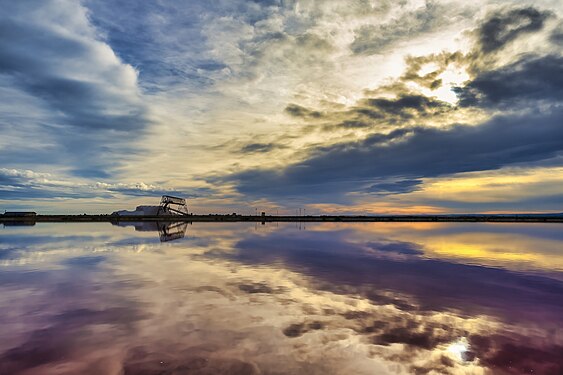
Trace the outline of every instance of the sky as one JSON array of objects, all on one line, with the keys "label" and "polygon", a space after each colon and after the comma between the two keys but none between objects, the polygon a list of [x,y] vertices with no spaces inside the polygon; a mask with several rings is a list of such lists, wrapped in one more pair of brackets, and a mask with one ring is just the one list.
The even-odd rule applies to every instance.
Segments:
[{"label": "sky", "polygon": [[0,210],[35,210],[42,213],[108,213],[142,204],[157,204],[162,193],[186,197],[192,213],[267,213],[294,214],[299,207],[309,214],[347,214],[521,212],[563,212],[563,3],[557,0],[521,1],[299,0],[133,1],[117,0],[0,0]]}]

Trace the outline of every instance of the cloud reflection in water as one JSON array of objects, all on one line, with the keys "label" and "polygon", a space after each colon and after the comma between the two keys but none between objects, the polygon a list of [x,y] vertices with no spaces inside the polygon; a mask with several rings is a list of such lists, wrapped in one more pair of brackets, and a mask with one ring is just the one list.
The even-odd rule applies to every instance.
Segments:
[{"label": "cloud reflection in water", "polygon": [[[145,232],[99,224],[38,225],[30,228],[5,228],[0,239],[0,307],[1,311],[0,373],[21,374],[219,374],[313,374],[488,373],[515,374],[525,373],[558,374],[562,369],[563,283],[556,250],[560,248],[559,227],[546,225],[400,224],[309,225],[306,231],[297,231],[292,225],[266,226],[256,230],[253,225],[212,223],[189,226],[184,238],[160,244],[155,232]],[[470,237],[482,238],[486,249],[502,248],[505,254],[518,253],[522,260],[526,253],[514,240],[513,227],[520,235],[518,242],[535,243],[533,263],[513,262],[510,257],[483,259],[481,253],[473,260],[469,252],[457,257],[435,251],[436,240],[454,244]],[[553,257],[552,268],[540,259]]]}]

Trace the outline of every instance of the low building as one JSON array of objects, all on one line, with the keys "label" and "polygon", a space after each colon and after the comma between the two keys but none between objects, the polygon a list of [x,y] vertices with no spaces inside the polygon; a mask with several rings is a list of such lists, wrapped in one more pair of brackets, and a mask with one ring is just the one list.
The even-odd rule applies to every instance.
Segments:
[{"label": "low building", "polygon": [[133,211],[122,210],[113,212],[112,215],[123,216],[155,216],[161,214],[163,214],[161,206],[137,206],[135,210]]},{"label": "low building", "polygon": [[35,212],[22,212],[24,211],[18,212],[7,212],[7,210],[4,214],[4,216],[17,217],[33,217],[37,216],[37,213]]},{"label": "low building", "polygon": [[137,206],[134,211],[120,210],[112,213],[113,216],[141,216],[180,215],[184,216],[188,214],[187,204],[185,199],[167,195],[163,195],[159,206]]}]

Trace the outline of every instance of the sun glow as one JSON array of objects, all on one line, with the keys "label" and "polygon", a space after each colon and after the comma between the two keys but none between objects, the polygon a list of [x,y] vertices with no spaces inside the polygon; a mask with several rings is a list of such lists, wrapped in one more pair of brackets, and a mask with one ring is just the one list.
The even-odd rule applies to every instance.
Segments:
[{"label": "sun glow", "polygon": [[466,362],[467,360],[466,354],[469,350],[469,344],[466,338],[462,338],[456,342],[453,343],[448,346],[447,351],[449,353],[456,359],[461,362]]},{"label": "sun glow", "polygon": [[422,90],[425,95],[433,96],[440,100],[447,102],[454,105],[458,102],[458,98],[452,88],[463,86],[463,83],[469,80],[470,78],[466,70],[455,66],[449,65],[446,70],[437,76],[437,80],[441,80],[441,85],[434,89],[425,88]]}]

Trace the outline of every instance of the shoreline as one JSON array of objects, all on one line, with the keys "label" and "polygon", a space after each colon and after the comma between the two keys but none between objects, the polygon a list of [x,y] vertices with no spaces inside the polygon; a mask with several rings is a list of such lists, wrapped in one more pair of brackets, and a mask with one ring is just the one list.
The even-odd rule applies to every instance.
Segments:
[{"label": "shoreline", "polygon": [[517,223],[563,223],[563,214],[470,214],[436,215],[381,215],[359,216],[346,215],[296,216],[258,215],[169,215],[151,216],[147,215],[129,216],[103,215],[86,215],[44,215],[26,216],[0,215],[0,223],[20,223],[43,222],[55,223],[74,222],[143,222],[147,221],[166,222],[293,222],[494,222]]}]

